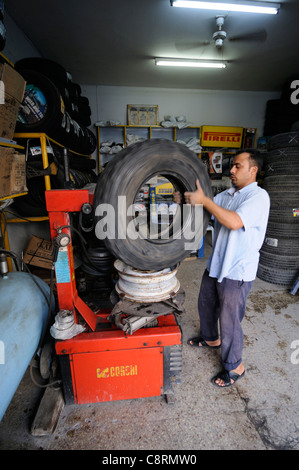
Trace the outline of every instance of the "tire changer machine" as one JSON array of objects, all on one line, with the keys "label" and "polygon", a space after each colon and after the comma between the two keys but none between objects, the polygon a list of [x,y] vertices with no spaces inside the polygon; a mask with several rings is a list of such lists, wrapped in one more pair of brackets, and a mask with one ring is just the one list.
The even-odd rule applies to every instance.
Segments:
[{"label": "tire changer machine", "polygon": [[[154,295],[154,299],[137,301],[116,287],[110,296],[113,300],[108,307],[91,308],[78,294],[75,272],[71,222],[74,213],[92,213],[93,192],[87,189],[73,190],[46,190],[46,201],[49,218],[51,237],[54,248],[54,260],[57,294],[59,311],[50,330],[63,331],[71,325],[77,329],[77,334],[66,339],[59,339],[54,335],[56,354],[59,360],[65,404],[83,404],[164,395],[167,402],[172,402],[174,398],[173,383],[180,383],[180,375],[182,359],[182,337],[178,319],[183,310],[184,294],[176,280],[171,293],[161,300],[158,295]],[[145,285],[149,285],[150,281],[145,280]],[[119,259],[115,263],[123,264]]]}]

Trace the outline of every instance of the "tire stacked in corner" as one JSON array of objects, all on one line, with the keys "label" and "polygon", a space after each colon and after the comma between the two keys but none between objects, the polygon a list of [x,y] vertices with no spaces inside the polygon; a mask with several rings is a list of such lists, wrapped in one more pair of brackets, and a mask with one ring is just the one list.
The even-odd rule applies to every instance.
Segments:
[{"label": "tire stacked in corner", "polygon": [[286,132],[271,137],[267,143],[267,153],[263,186],[269,194],[271,202],[269,220],[265,240],[260,252],[260,261],[257,275],[261,279],[274,284],[291,287],[299,275],[299,132]]},{"label": "tire stacked in corner", "polygon": [[80,154],[89,155],[96,150],[96,136],[86,127],[91,124],[90,117],[91,113],[87,97],[81,97],[81,89],[79,85],[72,82],[69,74],[60,64],[44,58],[34,57],[20,60],[15,65],[16,70],[23,76],[26,82],[26,88],[24,98],[18,116],[16,132],[28,133],[35,132],[43,132],[64,146]]},{"label": "tire stacked in corner", "polygon": [[[20,139],[18,142],[26,148],[26,183],[28,190],[28,194],[14,198],[13,210],[23,217],[45,216],[48,214],[45,199],[45,187],[44,174],[50,174],[43,169],[43,166],[40,143],[39,139],[31,138],[33,139]],[[50,177],[51,189],[63,189],[67,188],[80,189],[86,185],[92,183],[96,183],[97,177],[96,173],[94,172],[96,164],[95,160],[68,152],[69,164],[69,173],[70,182],[66,183],[65,167],[64,160],[64,149],[53,143],[48,149],[48,159],[50,167],[53,165],[56,171],[51,172]]]}]

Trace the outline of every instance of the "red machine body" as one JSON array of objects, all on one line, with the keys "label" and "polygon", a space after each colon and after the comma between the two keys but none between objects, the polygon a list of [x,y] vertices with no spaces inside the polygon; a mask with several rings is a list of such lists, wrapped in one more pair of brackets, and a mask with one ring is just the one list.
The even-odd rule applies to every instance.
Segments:
[{"label": "red machine body", "polygon": [[159,317],[159,326],[154,328],[145,328],[137,331],[132,335],[126,335],[122,330],[110,328],[96,332],[82,333],[73,339],[57,342],[56,347],[57,354],[61,355],[63,366],[67,376],[71,378],[72,388],[68,384],[68,400],[78,404],[119,400],[155,396],[168,393],[170,384],[165,373],[169,369],[165,361],[167,356],[169,363],[171,353],[174,345],[180,346],[181,342],[180,331],[173,315]]},{"label": "red machine body", "polygon": [[[143,328],[130,335],[119,329],[108,321],[110,310],[100,309],[95,312],[80,298],[77,291],[72,246],[72,242],[65,247],[60,248],[55,266],[57,290],[59,309],[73,311],[76,324],[81,316],[88,326],[86,331],[70,339],[56,341],[56,352],[59,357],[65,398],[66,403],[80,404],[101,402],[172,394],[172,381],[176,374],[174,364],[181,361],[181,331],[173,313],[158,317],[158,326]],[[46,199],[52,240],[61,229],[71,237],[70,220],[69,213],[80,212],[83,203],[93,203],[93,194],[87,190],[46,190]]]}]

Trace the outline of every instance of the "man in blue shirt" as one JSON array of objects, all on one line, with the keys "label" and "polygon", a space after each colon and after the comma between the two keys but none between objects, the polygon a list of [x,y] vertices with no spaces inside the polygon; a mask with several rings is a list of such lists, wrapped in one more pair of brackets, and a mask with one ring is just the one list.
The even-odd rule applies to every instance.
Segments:
[{"label": "man in blue shirt", "polygon": [[[245,368],[242,362],[243,334],[241,323],[245,313],[246,302],[252,283],[256,276],[259,259],[259,252],[264,240],[268,220],[270,205],[270,200],[267,192],[258,186],[256,180],[262,165],[262,157],[257,150],[247,149],[235,155],[231,170],[232,187],[224,192],[217,194],[213,200],[206,197],[197,180],[197,189],[193,192],[185,192],[185,201],[191,205],[200,204],[215,218],[213,250],[207,264],[207,268],[203,276],[198,302],[200,325],[200,335],[187,341],[192,346],[215,348],[221,348],[222,359],[224,370],[212,378],[212,383],[219,387],[227,387],[232,385],[245,374]],[[218,320],[220,328],[220,338],[218,331]]]}]

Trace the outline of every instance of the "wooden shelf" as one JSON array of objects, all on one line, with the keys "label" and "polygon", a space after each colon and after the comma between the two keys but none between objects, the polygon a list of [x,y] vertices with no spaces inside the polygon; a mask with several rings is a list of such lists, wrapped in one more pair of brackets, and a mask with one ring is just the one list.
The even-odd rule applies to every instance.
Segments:
[{"label": "wooden shelf", "polygon": [[109,154],[101,152],[101,144],[106,141],[111,140],[123,145],[124,149],[128,146],[127,144],[128,136],[131,131],[135,130],[137,136],[147,139],[160,138],[162,137],[173,141],[184,140],[189,137],[189,139],[193,137],[200,139],[200,132],[201,126],[190,126],[182,128],[174,127],[166,127],[158,125],[153,125],[149,126],[145,125],[128,125],[100,126],[95,124],[97,129],[98,145],[98,162],[99,172],[101,172],[101,156],[106,155],[112,156],[116,154]]}]

